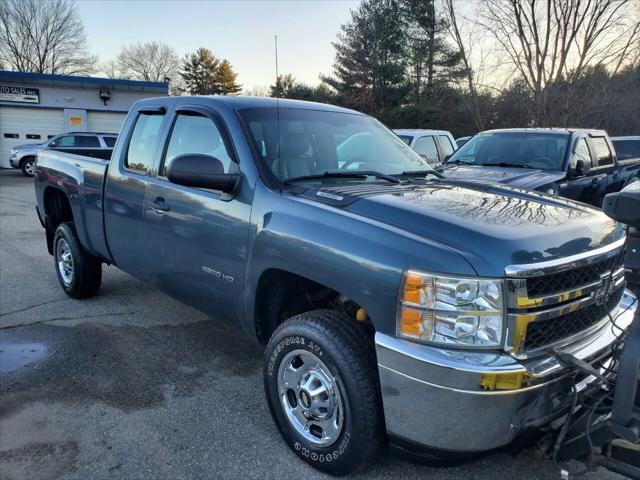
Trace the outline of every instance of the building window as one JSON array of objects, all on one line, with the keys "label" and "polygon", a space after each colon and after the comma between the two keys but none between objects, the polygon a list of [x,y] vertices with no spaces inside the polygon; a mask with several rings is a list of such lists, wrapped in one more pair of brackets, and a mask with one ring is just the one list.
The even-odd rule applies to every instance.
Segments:
[{"label": "building window", "polygon": [[105,137],[107,136],[103,137],[105,143],[107,147],[112,148],[115,146],[116,141],[116,137]]},{"label": "building window", "polygon": [[35,140],[36,139],[41,139],[41,135],[37,134],[26,134],[26,138],[29,139]]},{"label": "building window", "polygon": [[57,135],[47,135],[47,139],[50,139],[56,136]]},{"label": "building window", "polygon": [[4,133],[4,138],[13,139],[17,139],[19,138],[19,134],[15,133]]}]

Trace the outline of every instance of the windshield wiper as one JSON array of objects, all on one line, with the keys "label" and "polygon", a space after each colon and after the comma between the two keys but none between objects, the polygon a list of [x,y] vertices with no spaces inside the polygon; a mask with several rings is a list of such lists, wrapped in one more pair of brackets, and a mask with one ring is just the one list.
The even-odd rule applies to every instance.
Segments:
[{"label": "windshield wiper", "polygon": [[504,162],[500,162],[498,163],[491,163],[479,164],[482,166],[493,166],[506,167],[523,168],[531,169],[535,168],[525,164],[520,164]]},{"label": "windshield wiper", "polygon": [[295,177],[286,180],[284,183],[287,184],[299,181],[330,178],[360,178],[373,177],[393,183],[400,183],[400,180],[390,175],[371,170],[363,170],[361,171],[354,171],[350,172],[344,171],[326,171],[322,173]]},{"label": "windshield wiper", "polygon": [[455,164],[472,165],[476,165],[475,162],[471,161],[465,161],[457,159],[455,160],[451,160],[446,162],[446,164]]},{"label": "windshield wiper", "polygon": [[404,171],[401,173],[395,175],[402,176],[422,176],[426,177],[427,175],[431,175],[435,176],[439,178],[446,178],[446,176],[441,173],[434,170],[413,170],[411,171]]}]

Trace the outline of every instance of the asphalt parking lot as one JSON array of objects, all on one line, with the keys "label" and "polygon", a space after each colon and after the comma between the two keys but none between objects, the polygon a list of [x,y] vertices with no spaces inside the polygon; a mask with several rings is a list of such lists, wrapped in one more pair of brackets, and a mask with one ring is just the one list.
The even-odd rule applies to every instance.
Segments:
[{"label": "asphalt parking lot", "polygon": [[[102,289],[97,297],[80,302],[67,297],[59,286],[34,208],[33,182],[18,171],[1,170],[0,175],[0,354],[0,477],[4,480],[139,478],[167,479],[206,478],[327,478],[300,461],[283,443],[265,405],[261,375],[261,347],[241,336],[231,328],[173,300],[112,267],[104,268]],[[505,453],[493,454],[472,463],[453,468],[439,469],[404,462],[387,454],[360,478],[507,479],[559,479],[555,466],[531,450],[514,457]],[[622,478],[601,470],[584,477],[592,480]],[[18,365],[25,355],[30,363]]]}]

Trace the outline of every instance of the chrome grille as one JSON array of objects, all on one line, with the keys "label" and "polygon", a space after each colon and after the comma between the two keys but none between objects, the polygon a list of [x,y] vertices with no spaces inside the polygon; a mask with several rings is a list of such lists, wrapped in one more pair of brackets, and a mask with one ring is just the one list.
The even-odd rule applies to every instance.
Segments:
[{"label": "chrome grille", "polygon": [[608,272],[612,272],[621,267],[624,259],[624,248],[617,255],[601,260],[592,264],[579,267],[566,271],[527,279],[527,289],[529,297],[534,297],[567,291],[599,280],[600,276]]},{"label": "chrome grille", "polygon": [[524,350],[529,351],[539,349],[563,339],[567,338],[589,329],[597,324],[607,316],[621,300],[624,288],[619,288],[607,298],[605,302],[600,304],[594,303],[573,312],[539,321],[535,321],[528,324],[524,344]]},{"label": "chrome grille", "polygon": [[508,326],[507,349],[517,356],[537,355],[555,346],[575,341],[594,331],[598,325],[604,325],[609,314],[613,314],[624,292],[624,237],[611,244],[590,252],[562,259],[530,264],[508,266],[505,270],[507,291]]}]

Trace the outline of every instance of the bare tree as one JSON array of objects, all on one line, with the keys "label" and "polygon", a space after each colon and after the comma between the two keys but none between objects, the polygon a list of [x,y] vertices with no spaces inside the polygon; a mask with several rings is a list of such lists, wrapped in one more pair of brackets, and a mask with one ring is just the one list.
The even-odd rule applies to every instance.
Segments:
[{"label": "bare tree", "polygon": [[115,62],[109,62],[102,67],[107,75],[112,75],[116,78],[128,78],[138,80],[160,82],[168,78],[173,80],[177,79],[180,66],[180,60],[173,48],[163,43],[155,41],[143,43],[136,43],[123,47],[117,57]]},{"label": "bare tree", "polygon": [[468,109],[473,117],[474,123],[478,131],[483,131],[485,127],[478,88],[477,72],[472,64],[471,55],[471,50],[473,43],[473,34],[466,37],[463,36],[462,27],[459,17],[459,2],[456,0],[442,0],[441,6],[449,31],[450,36],[460,56],[460,60],[464,73],[463,77],[465,94],[463,98]]},{"label": "bare tree", "polygon": [[534,116],[536,124],[544,124],[548,100],[546,87],[552,83],[580,77],[587,67],[602,66],[618,69],[630,62],[637,53],[640,30],[638,25],[637,4],[634,0],[486,0],[482,5],[479,21],[496,41],[501,50],[511,62],[534,96]]},{"label": "bare tree", "polygon": [[87,74],[95,70],[96,58],[89,54],[83,25],[79,17],[75,2],[68,0],[52,0],[48,1],[30,0],[1,0],[0,5],[0,62],[8,68],[19,71],[60,74]]}]

